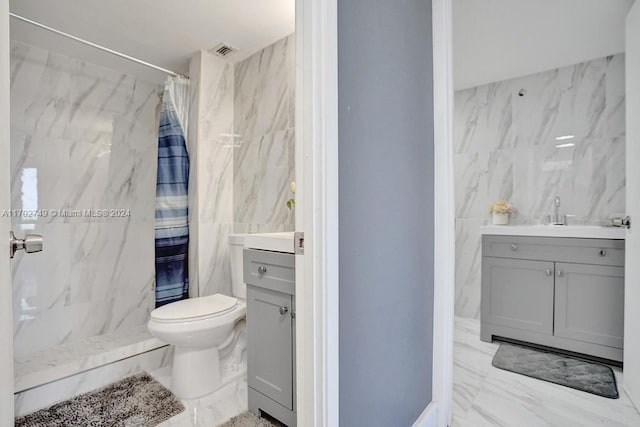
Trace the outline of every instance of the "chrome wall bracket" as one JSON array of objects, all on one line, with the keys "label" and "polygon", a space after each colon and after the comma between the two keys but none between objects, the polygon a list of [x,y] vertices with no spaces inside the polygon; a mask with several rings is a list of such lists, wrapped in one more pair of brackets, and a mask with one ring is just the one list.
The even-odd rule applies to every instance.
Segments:
[{"label": "chrome wall bracket", "polygon": [[19,250],[23,250],[27,253],[32,253],[39,252],[43,250],[43,239],[41,235],[27,234],[24,239],[19,239],[15,237],[13,231],[10,231],[9,239],[10,253],[10,258],[14,258],[15,253]]}]

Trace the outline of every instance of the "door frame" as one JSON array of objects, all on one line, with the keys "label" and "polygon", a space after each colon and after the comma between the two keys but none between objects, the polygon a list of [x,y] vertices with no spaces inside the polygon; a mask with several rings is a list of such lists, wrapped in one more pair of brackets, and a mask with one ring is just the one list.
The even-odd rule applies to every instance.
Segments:
[{"label": "door frame", "polygon": [[338,122],[337,45],[337,0],[296,0],[296,187],[296,230],[304,230],[304,256],[296,256],[296,377],[298,426],[339,426],[339,376],[338,297],[339,293],[338,274]]},{"label": "door frame", "polygon": [[[296,229],[305,232],[305,255],[296,259],[297,412],[299,426],[339,426],[339,320],[338,157],[337,0],[296,0],[296,182],[299,190],[296,194]],[[452,8],[451,0],[432,0],[434,115],[434,243],[436,247],[434,265],[432,401],[413,425],[446,427],[450,423],[452,412],[453,334],[455,255],[455,235],[453,165],[453,129]]]},{"label": "door frame", "polygon": [[[296,114],[296,167],[296,179],[298,184],[296,229],[305,231],[305,255],[296,260],[305,267],[296,277],[297,311],[297,379],[299,424],[306,426],[339,426],[339,348],[338,325],[339,265],[338,247],[338,142],[337,19],[337,0],[296,0],[296,110],[302,114]],[[432,401],[415,425],[432,425],[434,412],[437,418],[436,426],[446,426],[451,417],[452,399],[454,255],[452,107],[453,103],[452,76],[451,0],[433,0],[434,106],[435,217],[434,226],[436,251],[435,260]],[[8,250],[6,246],[0,249],[0,305],[0,338],[5,345],[0,346],[0,384],[13,384],[13,344],[10,275]],[[0,0],[0,52],[0,94],[9,92],[9,0]],[[0,158],[9,159],[9,96],[0,97]],[[13,420],[13,387],[2,390],[0,401],[0,423],[10,425]],[[0,234],[9,230],[9,220],[0,218]],[[0,203],[8,206],[9,196],[0,191]],[[1,168],[4,172],[8,190],[9,168]]]},{"label": "door frame", "polygon": [[[623,358],[624,362],[624,374],[622,386],[637,410],[640,410],[640,363],[637,358],[640,353],[639,331],[638,320],[640,313],[636,305],[640,296],[640,290],[637,283],[631,281],[637,279],[640,273],[635,265],[636,259],[632,259],[633,251],[628,248],[635,247],[640,237],[636,234],[638,225],[634,208],[627,212],[633,218],[632,228],[626,230],[625,276],[624,342]],[[629,69],[631,63],[629,53],[630,49],[637,52],[639,46],[633,37],[631,25],[640,25],[640,3],[635,1],[628,13],[625,22],[625,73],[626,147],[637,144],[640,133],[637,125],[633,125],[635,118],[631,116],[638,111],[638,100],[629,96],[632,92],[638,93],[638,84],[631,76]],[[627,150],[625,154],[626,158],[626,197],[628,210],[632,192],[629,183],[636,181],[630,178],[629,171],[636,167],[635,160]],[[638,64],[636,60],[632,66],[637,68]],[[630,47],[630,40],[635,41]]]},{"label": "door frame", "polygon": [[[8,244],[0,245],[0,385],[0,425],[13,425],[14,418],[13,369],[14,360],[13,349],[12,289],[11,284],[11,269]],[[0,210],[10,209],[10,169],[9,165],[10,153],[10,103],[9,99],[10,91],[9,4],[9,0],[0,0],[0,159],[3,163],[0,167],[0,172],[2,176],[0,184]],[[0,235],[7,239],[10,228],[10,218],[5,215],[0,215]]]},{"label": "door frame", "polygon": [[437,417],[436,426],[445,427],[451,423],[453,407],[453,350],[454,328],[455,286],[455,192],[453,126],[454,91],[453,86],[453,23],[452,0],[432,0],[434,128],[434,247],[434,296],[433,307],[434,319],[433,342],[432,399],[435,404]]}]

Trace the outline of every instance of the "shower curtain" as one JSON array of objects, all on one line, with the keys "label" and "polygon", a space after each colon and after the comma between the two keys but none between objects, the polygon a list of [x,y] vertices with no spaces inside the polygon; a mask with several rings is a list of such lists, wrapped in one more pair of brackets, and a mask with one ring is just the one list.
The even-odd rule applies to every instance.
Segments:
[{"label": "shower curtain", "polygon": [[166,82],[164,88],[158,135],[157,182],[156,189],[155,228],[156,307],[187,298],[189,294],[188,257],[189,230],[188,223],[188,194],[189,160],[186,144],[189,101],[189,79],[181,77],[169,77]]}]

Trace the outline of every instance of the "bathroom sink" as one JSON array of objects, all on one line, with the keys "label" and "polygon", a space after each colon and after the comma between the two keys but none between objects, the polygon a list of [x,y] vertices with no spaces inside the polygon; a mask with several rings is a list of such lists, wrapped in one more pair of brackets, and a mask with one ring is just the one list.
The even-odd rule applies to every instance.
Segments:
[{"label": "bathroom sink", "polygon": [[491,226],[481,226],[481,234],[494,235],[535,236],[544,237],[592,238],[624,239],[626,234],[625,229],[618,227],[603,226],[583,225],[521,225]]},{"label": "bathroom sink", "polygon": [[294,246],[294,232],[276,232],[274,233],[259,233],[246,235],[245,240],[245,247],[247,248],[271,251],[290,253],[295,253]]}]

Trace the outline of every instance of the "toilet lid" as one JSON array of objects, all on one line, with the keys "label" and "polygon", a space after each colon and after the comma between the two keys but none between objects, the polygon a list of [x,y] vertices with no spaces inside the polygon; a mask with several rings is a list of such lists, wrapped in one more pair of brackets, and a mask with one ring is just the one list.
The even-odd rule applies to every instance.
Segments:
[{"label": "toilet lid", "polygon": [[166,321],[180,321],[203,317],[209,317],[213,315],[219,315],[229,311],[235,307],[238,299],[220,294],[215,294],[210,296],[192,298],[171,303],[158,308],[151,312],[151,317],[157,320]]}]

